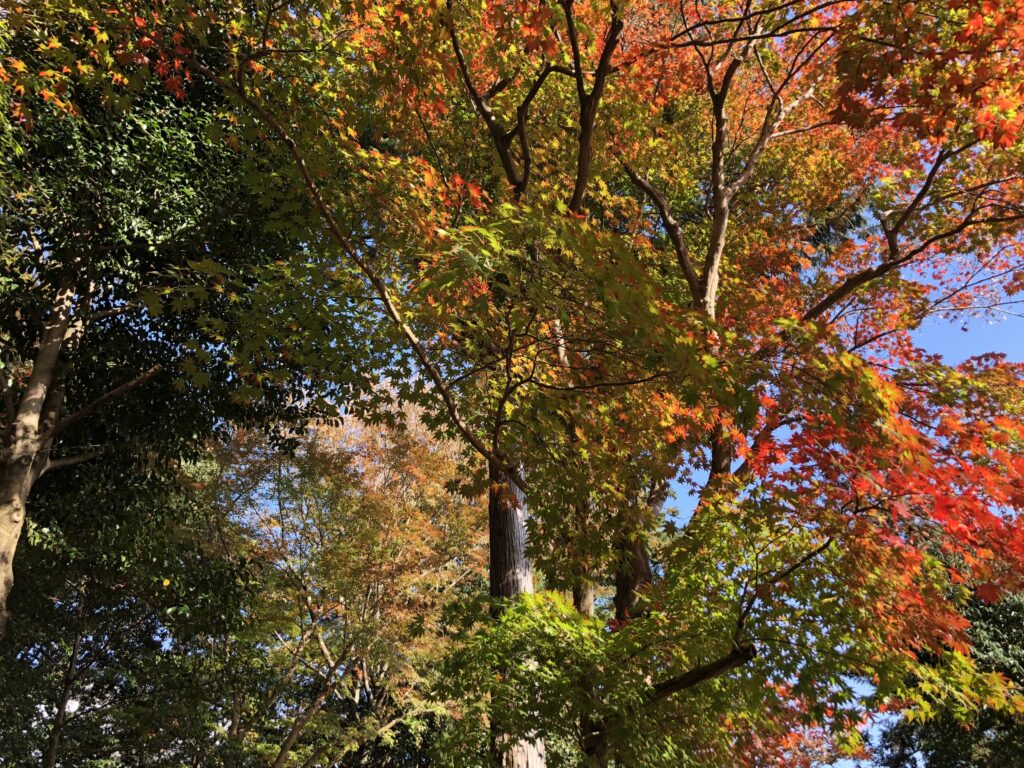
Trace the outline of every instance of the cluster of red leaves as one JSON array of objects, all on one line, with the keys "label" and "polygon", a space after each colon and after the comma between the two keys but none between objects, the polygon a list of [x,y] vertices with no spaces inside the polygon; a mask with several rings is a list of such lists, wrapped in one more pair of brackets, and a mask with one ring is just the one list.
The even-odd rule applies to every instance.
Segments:
[{"label": "cluster of red leaves", "polygon": [[1024,61],[1020,42],[1024,39],[1024,7],[1016,0],[954,0],[950,2],[861,3],[845,23],[846,45],[838,63],[841,79],[837,115],[857,125],[888,118],[925,136],[940,139],[963,125],[972,125],[977,136],[1007,147],[1014,143],[1024,122],[1019,106],[1024,100]]}]

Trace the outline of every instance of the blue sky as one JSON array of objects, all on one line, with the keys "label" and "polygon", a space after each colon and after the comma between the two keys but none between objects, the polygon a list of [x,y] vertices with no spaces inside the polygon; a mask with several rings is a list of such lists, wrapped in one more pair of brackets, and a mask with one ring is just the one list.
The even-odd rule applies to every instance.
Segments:
[{"label": "blue sky", "polygon": [[952,322],[938,317],[929,317],[915,333],[915,337],[922,346],[932,352],[942,354],[946,363],[955,364],[971,356],[988,352],[1001,352],[1006,354],[1011,361],[1024,362],[1024,318],[1016,316],[1007,316],[1004,320],[992,322],[981,319],[973,319],[968,322],[967,331],[960,330],[963,326],[962,320]]}]

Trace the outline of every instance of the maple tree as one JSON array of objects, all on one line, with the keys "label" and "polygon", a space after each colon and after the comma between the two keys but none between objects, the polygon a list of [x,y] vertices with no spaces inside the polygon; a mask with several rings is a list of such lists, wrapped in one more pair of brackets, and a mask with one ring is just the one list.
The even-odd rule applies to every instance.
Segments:
[{"label": "maple tree", "polygon": [[[150,74],[185,104],[195,89],[216,86],[229,98],[226,134],[239,151],[275,158],[271,175],[319,214],[312,284],[339,292],[319,309],[341,322],[355,297],[378,311],[359,322],[398,398],[420,404],[438,434],[460,439],[488,464],[491,610],[464,629],[466,675],[449,695],[487,714],[451,743],[451,760],[501,761],[518,767],[584,761],[599,765],[762,764],[768,754],[794,761],[815,743],[856,752],[863,707],[886,707],[920,718],[944,706],[964,717],[982,705],[1020,706],[1003,676],[976,668],[961,604],[1017,588],[1024,552],[1024,368],[994,353],[951,367],[915,344],[913,332],[927,316],[999,313],[1022,289],[1022,7],[1003,0],[940,2],[504,2],[114,3],[69,1],[19,4],[10,18],[52,67],[4,61],[13,118],[31,124],[37,102],[76,112],[70,84],[82,82],[124,107]],[[673,483],[694,493],[693,516],[677,516],[667,502]],[[266,293],[297,300],[294,285],[268,275]],[[306,339],[342,339],[327,323],[306,330]],[[548,590],[574,594],[529,596],[540,579]]]},{"label": "maple tree", "polygon": [[[910,722],[899,720],[889,723],[880,736],[880,764],[886,768],[900,768],[919,764],[919,755],[929,768],[966,767],[974,765],[1011,766],[1017,762],[1021,753],[1022,726],[1024,722],[1020,714],[997,711],[984,711],[967,727],[946,711],[931,720]],[[975,601],[965,609],[971,623],[969,631],[976,656],[982,666],[998,670],[1019,685],[1024,667],[1021,663],[1020,624],[1024,614],[1021,610],[1021,596],[1018,592],[994,603]]]}]

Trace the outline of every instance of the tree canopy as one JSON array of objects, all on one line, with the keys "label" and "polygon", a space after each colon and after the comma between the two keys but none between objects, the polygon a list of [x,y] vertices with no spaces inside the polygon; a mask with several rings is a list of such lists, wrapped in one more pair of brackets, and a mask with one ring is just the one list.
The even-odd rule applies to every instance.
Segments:
[{"label": "tree canopy", "polygon": [[[1014,670],[992,660],[1014,652],[986,629],[1024,587],[1024,364],[998,349],[953,365],[921,344],[916,329],[934,317],[965,324],[1014,314],[1024,282],[1024,10],[1011,0],[664,3],[657,0],[295,2],[24,0],[4,11],[0,81],[5,109],[3,326],[5,399],[0,562],[27,614],[10,645],[22,680],[10,719],[23,755],[46,754],[41,739],[109,739],[135,697],[167,700],[168,686],[184,686],[161,745],[140,743],[138,757],[97,745],[90,754],[117,764],[565,766],[810,765],[869,754],[864,730],[880,712],[899,719],[886,760],[974,722],[1014,722],[1024,708]],[[68,712],[63,691],[92,643],[121,636],[100,720]],[[134,554],[151,547],[189,576],[162,575]],[[62,573],[38,573],[47,546],[61,553]],[[124,584],[98,564],[123,555]],[[155,671],[139,689],[130,665]]]}]

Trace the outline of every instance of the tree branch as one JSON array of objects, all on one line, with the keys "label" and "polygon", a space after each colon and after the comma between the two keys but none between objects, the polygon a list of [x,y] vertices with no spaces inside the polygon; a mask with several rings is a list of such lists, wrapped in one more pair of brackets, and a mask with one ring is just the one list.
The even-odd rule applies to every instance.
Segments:
[{"label": "tree branch", "polygon": [[109,403],[141,385],[153,377],[163,368],[162,364],[156,364],[138,376],[108,392],[59,422],[39,439],[40,446],[45,446],[55,437],[66,429],[98,411]]},{"label": "tree branch", "polygon": [[450,390],[411,326],[405,321],[386,283],[366,259],[362,257],[342,230],[325,199],[297,143],[282,123],[267,109],[252,99],[241,83],[234,84],[214,74],[201,63],[193,62],[194,67],[224,90],[235,95],[276,134],[293,158],[308,193],[328,228],[329,233],[341,249],[353,262],[373,287],[384,306],[386,314],[408,344],[417,360],[439,393],[450,419],[457,430],[482,457],[498,465],[513,478],[520,488],[528,488],[518,472],[502,457],[491,451],[463,420]]},{"label": "tree branch", "polygon": [[648,703],[655,703],[663,700],[678,692],[688,689],[704,681],[721,675],[752,660],[757,654],[756,648],[750,643],[737,646],[726,655],[712,662],[695,668],[677,677],[663,681],[655,685],[648,697]]},{"label": "tree branch", "polygon": [[491,136],[507,179],[512,186],[519,192],[524,184],[524,175],[517,168],[509,148],[510,136],[502,130],[485,97],[481,95],[473,84],[467,61],[461,47],[455,27],[452,0],[447,0],[446,6],[448,13],[444,23],[447,28],[460,73],[475,110],[484,121]]},{"label": "tree branch", "polygon": [[624,161],[620,160],[627,174],[636,186],[647,195],[658,210],[660,217],[675,251],[678,263],[684,275],[691,292],[692,300],[695,306],[699,306],[700,298],[700,280],[693,266],[688,249],[679,224],[672,215],[670,207],[663,193],[644,178],[640,176]]},{"label": "tree branch", "polygon": [[40,472],[40,476],[52,470],[76,465],[98,457],[106,451],[105,446],[80,453],[55,459],[48,459]]},{"label": "tree branch", "polygon": [[578,141],[577,170],[573,191],[568,207],[570,211],[577,212],[581,209],[589,178],[593,153],[593,141],[598,108],[611,67],[611,60],[618,43],[623,24],[617,3],[613,0],[611,4],[611,17],[595,73],[591,92],[587,95],[584,84],[581,58],[572,9],[573,0],[562,0],[572,49],[580,111],[580,132]]}]

